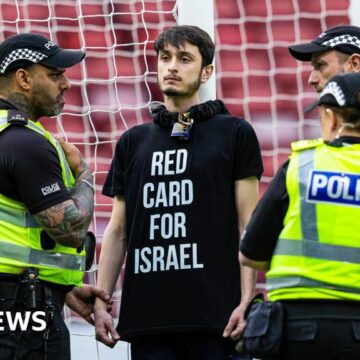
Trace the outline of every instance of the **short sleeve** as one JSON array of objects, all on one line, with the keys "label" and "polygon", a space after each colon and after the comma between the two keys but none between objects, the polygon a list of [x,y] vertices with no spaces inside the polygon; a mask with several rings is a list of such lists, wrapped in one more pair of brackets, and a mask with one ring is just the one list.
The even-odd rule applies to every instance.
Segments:
[{"label": "short sleeve", "polygon": [[125,155],[126,151],[125,150],[125,144],[126,140],[125,139],[126,135],[124,134],[119,140],[116,145],[115,153],[108,173],[102,190],[102,194],[110,197],[114,197],[117,195],[124,195],[124,180],[125,160],[126,156]]},{"label": "short sleeve", "polygon": [[271,182],[267,190],[258,204],[255,209],[242,240],[240,249],[245,256],[256,261],[267,261],[271,259],[274,250],[279,236],[283,228],[283,222],[289,206],[289,197],[286,188],[286,174],[288,163],[287,161],[279,170]]},{"label": "short sleeve", "polygon": [[5,160],[6,165],[4,174],[17,195],[20,201],[23,202],[31,213],[37,213],[66,200],[70,199],[70,195],[62,179],[60,163],[55,148],[42,136],[26,128],[14,128],[6,130],[3,139],[2,149],[7,148]]},{"label": "short sleeve", "polygon": [[251,124],[244,120],[241,120],[238,125],[235,133],[234,140],[235,155],[234,168],[234,172],[235,180],[239,180],[250,177],[255,176],[260,179],[263,172],[263,167],[261,153],[258,139],[253,128],[252,128]]}]

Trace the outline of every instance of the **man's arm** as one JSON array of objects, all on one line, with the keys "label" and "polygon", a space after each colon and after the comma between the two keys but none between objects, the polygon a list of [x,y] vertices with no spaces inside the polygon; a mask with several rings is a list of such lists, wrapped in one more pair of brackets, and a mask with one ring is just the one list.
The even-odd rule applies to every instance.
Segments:
[{"label": "man's arm", "polygon": [[259,202],[247,226],[246,231],[242,236],[240,250],[241,250],[240,259],[241,264],[254,269],[268,271],[271,259],[279,236],[284,226],[283,222],[287,212],[289,204],[289,199],[286,187],[286,173],[289,162],[285,162],[279,169],[262,198]]},{"label": "man's arm", "polygon": [[65,301],[66,305],[71,309],[83,317],[86,321],[92,325],[94,325],[93,312],[93,306],[96,298],[98,297],[107,303],[107,311],[111,312],[112,306],[112,301],[109,295],[102,290],[98,288],[88,284],[84,284],[81,288],[77,287],[73,288],[73,290],[67,293]]},{"label": "man's arm", "polygon": [[243,266],[252,268],[258,270],[262,271],[266,271],[269,270],[270,262],[271,261],[256,261],[249,258],[240,252],[240,262]]},{"label": "man's arm", "polygon": [[61,144],[70,167],[74,175],[76,181],[71,193],[71,199],[55,205],[34,215],[35,218],[51,238],[60,244],[64,246],[77,248],[82,244],[91,221],[93,215],[94,205],[94,190],[92,186],[93,182],[93,177],[91,172],[87,165],[82,158],[79,150],[73,145],[65,142],[59,138],[59,143]]},{"label": "man's arm", "polygon": [[[241,301],[239,306],[234,310],[224,331],[223,336],[226,337],[230,336],[230,338],[234,339],[241,335],[245,326],[244,314],[248,305],[255,294],[255,289],[257,277],[257,271],[240,265],[241,283]],[[239,233],[242,234],[248,223],[258,200],[258,181],[256,177],[252,177],[240,180],[235,182],[235,196],[238,220],[239,228]]]},{"label": "man's arm", "polygon": [[[112,214],[108,225],[104,233],[98,271],[98,281],[97,286],[108,294],[112,294],[121,269],[125,259],[126,251],[125,201],[123,197],[115,197],[114,200]],[[120,338],[114,327],[112,316],[107,311],[107,303],[97,297],[94,308],[95,316],[96,336],[97,340],[102,342],[109,347],[113,347]]]}]

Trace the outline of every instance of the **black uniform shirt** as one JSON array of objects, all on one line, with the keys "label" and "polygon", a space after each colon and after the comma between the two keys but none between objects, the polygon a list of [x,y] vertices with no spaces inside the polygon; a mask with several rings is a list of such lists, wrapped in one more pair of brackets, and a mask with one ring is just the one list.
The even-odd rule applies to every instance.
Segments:
[{"label": "black uniform shirt", "polygon": [[[43,136],[21,125],[12,125],[0,133],[0,193],[17,201],[23,202],[31,213],[34,214],[39,212],[64,201],[70,199],[70,195],[65,186],[62,179],[60,163],[55,149]],[[2,99],[0,101],[0,109],[17,109],[6,101]],[[59,188],[59,190],[49,193],[44,190],[47,186],[51,186],[56,183],[60,186],[59,187],[53,186],[53,190]]]}]

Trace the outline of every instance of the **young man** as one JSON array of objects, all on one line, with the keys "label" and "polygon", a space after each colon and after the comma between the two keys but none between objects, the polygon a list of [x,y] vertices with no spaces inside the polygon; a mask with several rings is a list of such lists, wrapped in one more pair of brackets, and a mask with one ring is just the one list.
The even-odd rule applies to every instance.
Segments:
[{"label": "young man", "polygon": [[166,30],[155,41],[158,68],[158,84],[164,96],[165,105],[153,111],[154,122],[135,127],[123,134],[117,145],[112,165],[104,186],[103,193],[114,198],[113,212],[104,236],[99,266],[98,286],[111,294],[126,256],[125,274],[119,322],[116,332],[110,315],[106,313],[104,304],[99,300],[95,306],[96,332],[98,340],[109,346],[114,346],[119,337],[132,343],[132,359],[229,359],[233,346],[229,339],[240,335],[244,326],[243,314],[255,288],[256,272],[241,268],[241,282],[238,255],[239,234],[246,225],[258,198],[258,179],[263,171],[258,141],[252,127],[245,121],[230,115],[221,101],[200,102],[199,89],[212,75],[213,69],[214,44],[207,33],[194,26],[178,26]]},{"label": "young man", "polygon": [[328,82],[315,105],[320,105],[320,119],[323,139],[300,141],[292,144],[293,154],[278,172],[268,189],[256,208],[241,243],[241,263],[255,269],[266,270],[269,300],[282,302],[286,313],[282,344],[278,360],[358,359],[360,350],[360,248],[359,227],[360,206],[359,195],[360,185],[360,73],[338,74]]},{"label": "young man", "polygon": [[329,79],[339,73],[356,72],[360,72],[360,28],[356,26],[346,25],[342,25],[326,30],[310,43],[295,45],[289,47],[290,54],[296,59],[302,61],[311,61],[313,69],[309,77],[308,83],[313,86],[316,92],[320,93]]},{"label": "young man", "polygon": [[[0,334],[0,358],[5,360],[22,359],[70,359],[69,333],[61,316],[65,299],[70,307],[91,322],[92,304],[95,294],[108,301],[104,292],[89,286],[72,290],[76,286],[81,286],[85,267],[84,240],[92,217],[94,205],[91,172],[76,147],[63,141],[58,142],[44,129],[38,120],[43,116],[56,116],[62,111],[64,104],[64,92],[71,88],[64,69],[80,62],[86,56],[83,52],[62,49],[52,41],[38,34],[20,34],[7,39],[0,44],[0,307],[3,316]],[[32,318],[25,331],[17,326],[15,330],[10,327],[15,318],[28,316],[30,311]],[[42,320],[46,327],[40,330],[34,319],[37,311],[44,312]]]}]

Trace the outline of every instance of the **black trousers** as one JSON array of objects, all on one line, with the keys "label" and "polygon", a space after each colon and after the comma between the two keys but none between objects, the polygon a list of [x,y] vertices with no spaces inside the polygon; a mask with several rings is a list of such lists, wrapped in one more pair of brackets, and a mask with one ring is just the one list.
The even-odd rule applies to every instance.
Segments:
[{"label": "black trousers", "polygon": [[284,302],[286,316],[282,346],[278,360],[360,360],[360,304],[331,301],[327,302],[317,301],[312,302]]},{"label": "black trousers", "polygon": [[[36,309],[28,310],[22,300],[24,298],[19,291],[10,296],[12,288],[17,288],[11,283],[0,283],[0,360],[70,360],[70,335],[62,316],[61,312],[63,305],[62,299],[59,301],[62,296],[53,291],[54,303],[56,306],[52,312],[53,316],[46,318],[45,303],[43,299],[43,294],[39,291],[36,300]],[[15,323],[14,321],[16,317],[22,320],[27,326],[21,326],[19,322]],[[45,320],[47,325],[45,330],[37,331],[45,324]],[[43,312],[38,314],[34,318],[34,312]],[[39,322],[39,317],[43,322]],[[28,322],[24,319],[29,318]]]},{"label": "black trousers", "polygon": [[249,359],[246,357],[240,357],[240,355],[235,353],[234,349],[235,343],[219,335],[203,333],[173,333],[171,334],[165,334],[151,335],[138,337],[131,341],[131,352],[132,360],[226,360],[230,359],[232,360]]},{"label": "black trousers", "polygon": [[61,313],[56,312],[52,323],[50,327],[49,337],[45,346],[44,331],[34,331],[31,329],[24,331],[19,330],[14,331],[10,331],[7,325],[3,324],[6,330],[0,332],[0,360],[70,360],[70,339],[69,332],[62,318]]}]

